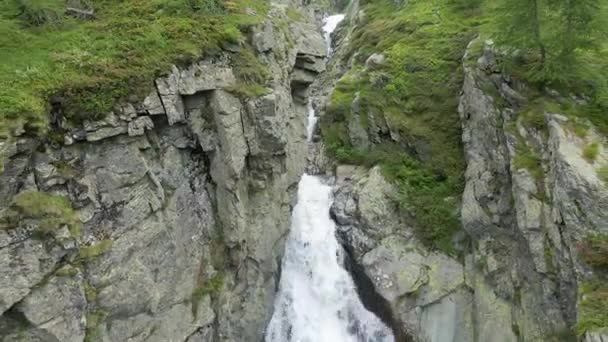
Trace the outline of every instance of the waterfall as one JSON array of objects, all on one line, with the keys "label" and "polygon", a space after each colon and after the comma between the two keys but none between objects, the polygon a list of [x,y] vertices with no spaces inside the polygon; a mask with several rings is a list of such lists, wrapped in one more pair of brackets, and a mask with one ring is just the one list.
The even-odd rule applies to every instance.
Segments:
[{"label": "waterfall", "polygon": [[[364,307],[359,298],[354,283],[349,274],[343,267],[343,251],[335,236],[335,225],[329,215],[331,203],[332,187],[324,182],[322,178],[305,174],[299,183],[297,203],[292,214],[292,224],[286,245],[281,278],[272,318],[268,326],[265,339],[266,342],[394,342],[391,330],[378,318]],[[327,39],[344,15],[327,17],[324,28]],[[316,120],[312,104],[309,108],[308,140],[310,141]]]}]

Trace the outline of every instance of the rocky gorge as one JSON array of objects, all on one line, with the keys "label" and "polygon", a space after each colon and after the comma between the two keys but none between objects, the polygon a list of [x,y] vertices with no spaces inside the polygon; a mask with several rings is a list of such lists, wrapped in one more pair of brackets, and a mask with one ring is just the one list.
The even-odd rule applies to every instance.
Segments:
[{"label": "rocky gorge", "polygon": [[[472,35],[458,59],[461,89],[454,112],[461,144],[455,147],[466,166],[461,194],[440,199],[450,205],[462,228],[449,237],[453,250],[443,250],[425,243],[420,234],[421,216],[403,201],[403,192],[379,163],[347,163],[332,155],[326,125],[317,128],[307,149],[307,118],[311,103],[323,119],[330,110],[341,81],[356,76],[381,88],[394,76],[382,69],[389,57],[380,47],[375,51],[356,51],[357,30],[369,24],[364,1],[322,3],[290,0],[273,2],[264,21],[247,29],[245,42],[224,45],[221,52],[184,65],[176,64],[149,87],[149,95],[142,100],[120,102],[101,119],[74,124],[64,118],[60,100],[51,105],[51,134],[43,139],[21,132],[0,142],[0,341],[262,341],[273,312],[298,184],[304,172],[335,180],[330,213],[362,303],[392,329],[398,341],[460,342],[510,341],[608,341],[608,327],[593,326],[579,334],[572,332],[586,314],[586,289],[603,276],[585,257],[584,242],[592,234],[608,234],[608,181],[603,174],[608,166],[608,143],[604,133],[589,123],[581,135],[578,121],[557,110],[542,110],[534,122],[524,113],[530,89],[500,69],[500,53],[491,41]],[[368,149],[390,142],[423,161],[432,151],[430,139],[414,137],[395,125],[389,115],[363,107],[361,91],[346,106],[356,114],[344,118],[345,136],[355,146]],[[346,17],[333,34],[330,57],[320,24],[325,13],[344,9]],[[255,60],[246,62],[248,72],[261,66],[266,76],[261,89],[245,87],[239,57],[243,51]],[[599,146],[592,161],[584,152],[592,144]]]}]

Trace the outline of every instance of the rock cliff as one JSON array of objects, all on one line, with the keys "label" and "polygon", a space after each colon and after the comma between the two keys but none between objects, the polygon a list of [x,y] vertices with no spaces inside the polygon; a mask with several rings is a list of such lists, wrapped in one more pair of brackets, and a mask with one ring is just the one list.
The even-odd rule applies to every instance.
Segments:
[{"label": "rock cliff", "polygon": [[[580,120],[551,109],[528,107],[527,86],[500,71],[492,42],[472,41],[463,59],[464,80],[458,110],[462,126],[462,139],[466,164],[465,183],[459,215],[463,230],[453,237],[454,253],[448,253],[427,247],[420,239],[416,229],[418,218],[404,207],[397,187],[386,179],[380,167],[367,168],[338,165],[336,171],[338,182],[332,214],[338,225],[340,238],[360,273],[372,281],[375,292],[385,300],[383,309],[397,330],[409,332],[419,341],[597,341],[608,338],[601,329],[588,331],[577,337],[574,331],[585,319],[585,303],[589,284],[597,280],[599,275],[583,258],[581,251],[590,235],[608,233],[608,180],[601,175],[608,162],[605,136],[586,121],[584,132],[577,131]],[[357,117],[351,116],[346,132],[356,146],[380,144],[373,127],[379,127],[392,140],[408,139],[387,126],[369,124],[362,128]],[[351,62],[349,37],[365,13],[359,10],[355,0],[344,26],[339,29],[336,55]],[[367,59],[364,68],[372,68],[383,60],[380,51]],[[350,69],[343,64],[327,67],[339,77]],[[594,144],[599,152],[591,158],[584,151]],[[550,90],[554,100],[559,102],[561,94]],[[334,83],[330,78],[326,83],[330,89]]]},{"label": "rock cliff", "polygon": [[[266,21],[250,30],[247,43],[227,46],[223,52],[189,65],[173,67],[166,76],[157,79],[143,102],[121,103],[101,120],[74,124],[62,121],[60,104],[54,105],[54,132],[45,140],[23,135],[0,143],[3,171],[0,180],[0,336],[1,341],[260,341],[271,311],[295,187],[305,165],[305,128],[307,89],[317,75],[324,70],[326,49],[318,24],[305,10],[296,22],[288,17],[288,4],[274,4]],[[259,66],[268,77],[254,94],[244,88],[242,56],[254,58],[244,67]]]}]

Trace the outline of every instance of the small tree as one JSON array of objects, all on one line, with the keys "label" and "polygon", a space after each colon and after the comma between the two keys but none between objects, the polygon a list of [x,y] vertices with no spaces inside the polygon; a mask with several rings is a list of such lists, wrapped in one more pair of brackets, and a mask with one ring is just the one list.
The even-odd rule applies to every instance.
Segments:
[{"label": "small tree", "polygon": [[499,0],[497,5],[494,9],[494,13],[496,17],[496,38],[499,45],[512,47],[525,54],[535,51],[538,53],[540,67],[544,66],[546,58],[546,47],[541,34],[541,14],[542,16],[540,0]]}]

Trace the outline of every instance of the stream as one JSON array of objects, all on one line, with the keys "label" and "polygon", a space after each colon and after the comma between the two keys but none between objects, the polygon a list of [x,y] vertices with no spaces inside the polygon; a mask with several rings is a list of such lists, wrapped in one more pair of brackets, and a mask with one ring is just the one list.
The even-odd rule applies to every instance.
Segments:
[{"label": "stream", "polygon": [[[274,308],[274,313],[266,331],[265,342],[394,342],[394,338],[390,329],[377,317],[366,309],[361,302],[351,276],[343,267],[344,251],[335,237],[336,227],[330,216],[329,212],[332,201],[332,186],[321,177],[304,174],[298,186],[297,203],[292,214],[292,223],[282,263],[282,273]],[[336,15],[325,18],[323,27],[329,50],[330,42],[330,35],[345,15]],[[311,141],[317,118],[313,106],[309,105],[307,139]]]}]

